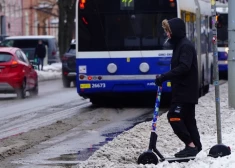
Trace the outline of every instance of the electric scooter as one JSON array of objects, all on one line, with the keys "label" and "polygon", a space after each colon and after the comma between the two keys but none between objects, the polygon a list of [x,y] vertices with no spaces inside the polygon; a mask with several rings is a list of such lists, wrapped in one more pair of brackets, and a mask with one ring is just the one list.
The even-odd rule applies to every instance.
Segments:
[{"label": "electric scooter", "polygon": [[[196,158],[195,156],[189,157],[178,157],[166,158],[157,150],[156,145],[157,140],[156,125],[159,113],[160,102],[162,91],[162,87],[160,86],[159,85],[156,98],[154,114],[153,113],[152,128],[150,138],[149,146],[148,150],[140,155],[137,161],[138,164],[158,164],[158,162],[167,161],[170,163],[175,162],[187,162]],[[231,152],[230,148],[222,144],[218,144],[212,148],[211,149],[208,156],[214,157],[215,158],[225,156],[230,154]],[[158,158],[159,156],[160,160]]]}]

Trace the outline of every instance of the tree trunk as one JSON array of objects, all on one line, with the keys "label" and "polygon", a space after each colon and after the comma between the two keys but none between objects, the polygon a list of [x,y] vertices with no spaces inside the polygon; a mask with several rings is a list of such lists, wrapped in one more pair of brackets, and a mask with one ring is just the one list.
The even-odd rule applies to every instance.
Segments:
[{"label": "tree trunk", "polygon": [[60,57],[62,57],[64,53],[65,53],[69,46],[73,37],[74,28],[75,10],[76,0],[58,0],[59,12],[59,43]]}]

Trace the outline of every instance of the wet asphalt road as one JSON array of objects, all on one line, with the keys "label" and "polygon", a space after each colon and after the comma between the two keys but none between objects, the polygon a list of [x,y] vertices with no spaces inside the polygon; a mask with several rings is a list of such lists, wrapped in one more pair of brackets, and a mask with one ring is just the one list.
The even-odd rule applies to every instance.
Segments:
[{"label": "wet asphalt road", "polygon": [[[71,167],[80,161],[85,160],[96,150],[122,132],[131,128],[138,123],[151,119],[152,115],[152,108],[136,108],[132,107],[116,108],[99,108],[92,106],[90,102],[78,96],[75,88],[63,88],[61,80],[55,80],[53,81],[41,82],[39,86],[39,95],[36,97],[28,97],[24,100],[17,100],[14,95],[0,95],[0,168],[27,168],[31,167],[38,168]],[[162,113],[167,109],[161,109]]]},{"label": "wet asphalt road", "polygon": [[[74,114],[71,108],[75,107],[75,111],[79,104],[79,107],[85,103],[89,106],[89,102],[84,100],[77,95],[75,88],[63,88],[60,79],[55,81],[51,81],[41,82],[39,86],[39,95],[35,97],[31,97],[27,96],[27,98],[23,100],[17,100],[15,94],[7,95],[0,95],[0,139],[6,138],[6,137],[21,133],[26,132],[37,127],[49,124],[65,117],[68,117]],[[67,106],[69,109],[67,113],[61,112],[60,111],[66,108],[60,108],[61,105]]]}]

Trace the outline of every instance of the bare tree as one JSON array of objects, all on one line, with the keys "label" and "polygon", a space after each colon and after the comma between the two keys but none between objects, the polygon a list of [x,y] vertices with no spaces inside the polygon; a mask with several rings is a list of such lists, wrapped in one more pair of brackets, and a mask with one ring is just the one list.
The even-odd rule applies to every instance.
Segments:
[{"label": "bare tree", "polygon": [[75,26],[74,22],[75,18],[75,10],[76,0],[58,0],[59,12],[59,43],[60,55],[62,55],[66,50],[69,46],[71,42],[73,35]]}]

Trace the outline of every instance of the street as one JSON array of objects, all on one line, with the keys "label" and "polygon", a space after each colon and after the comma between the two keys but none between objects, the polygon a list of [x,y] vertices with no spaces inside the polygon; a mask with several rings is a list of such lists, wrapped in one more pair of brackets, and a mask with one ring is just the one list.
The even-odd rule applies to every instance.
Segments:
[{"label": "street", "polygon": [[[230,137],[235,137],[235,131],[234,127],[235,117],[235,31],[234,11],[230,8],[235,5],[235,0],[150,0],[146,1],[122,0],[103,1],[81,0],[0,0],[0,7],[0,164],[0,168],[115,168],[154,167],[153,162],[158,167],[170,168],[181,167],[222,167],[231,168],[235,167],[235,141]],[[166,158],[177,157],[176,152],[183,157],[192,156],[193,160],[186,162],[188,158],[172,163]],[[148,149],[147,155],[140,155]],[[147,156],[142,159],[138,156]]]},{"label": "street", "polygon": [[[52,80],[39,83],[39,95],[36,97],[28,97],[24,100],[17,100],[15,95],[0,95],[0,106],[1,110],[0,115],[0,137],[1,141],[0,146],[0,157],[1,163],[0,167],[6,168],[47,167],[69,167],[78,163],[82,160],[86,160],[93,152],[122,132],[131,128],[138,123],[151,119],[152,115],[152,108],[135,108],[131,107],[121,108],[99,108],[92,106],[90,102],[78,96],[75,88],[63,88],[61,80]],[[162,113],[167,109],[161,109]]]}]

